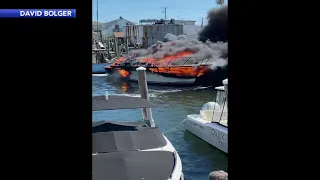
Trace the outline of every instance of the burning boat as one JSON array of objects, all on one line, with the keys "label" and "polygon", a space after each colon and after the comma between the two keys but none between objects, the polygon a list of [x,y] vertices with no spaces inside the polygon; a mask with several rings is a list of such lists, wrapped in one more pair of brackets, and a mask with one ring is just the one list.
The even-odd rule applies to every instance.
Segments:
[{"label": "burning boat", "polygon": [[[185,85],[194,84],[197,78],[201,77],[206,73],[210,71],[209,65],[205,64],[201,64],[196,63],[192,65],[188,65],[187,63],[190,58],[186,56],[190,52],[183,52],[177,54],[173,56],[168,56],[164,58],[160,59],[150,58],[126,58],[124,57],[120,58],[114,63],[110,66],[105,67],[106,71],[110,74],[118,74],[122,78],[134,81],[138,81],[138,77],[135,69],[138,67],[144,67],[147,69],[148,83]],[[182,65],[173,65],[177,60],[186,62]],[[173,62],[173,64],[169,63]]]},{"label": "burning boat", "polygon": [[[215,43],[215,46],[210,42],[203,43],[197,40],[190,40],[184,35],[178,37],[175,40],[164,43],[160,42],[152,46],[147,50],[132,51],[128,56],[119,58],[110,66],[104,67],[109,74],[117,74],[121,77],[133,81],[137,81],[138,77],[135,70],[138,67],[144,67],[147,69],[148,83],[166,84],[173,85],[190,85],[203,84],[199,83],[201,79],[208,78],[206,81],[213,78],[204,76],[209,73],[218,72],[217,69],[221,69],[226,63],[226,59],[221,55],[225,52],[216,47],[227,48],[227,45],[223,43]],[[175,35],[168,34],[169,37]],[[186,43],[180,42],[185,41]]]},{"label": "burning boat", "polygon": [[122,78],[134,81],[139,80],[135,70],[138,67],[144,67],[147,69],[148,83],[168,84],[177,85],[210,85],[215,86],[221,84],[222,80],[228,77],[227,72],[228,51],[227,20],[227,5],[220,8],[209,12],[208,17],[208,24],[199,35],[182,35],[176,36],[172,34],[167,34],[164,38],[163,42],[158,41],[158,42],[147,49],[134,50],[130,51],[125,57],[118,58],[111,66],[104,67],[109,74],[118,74]]}]

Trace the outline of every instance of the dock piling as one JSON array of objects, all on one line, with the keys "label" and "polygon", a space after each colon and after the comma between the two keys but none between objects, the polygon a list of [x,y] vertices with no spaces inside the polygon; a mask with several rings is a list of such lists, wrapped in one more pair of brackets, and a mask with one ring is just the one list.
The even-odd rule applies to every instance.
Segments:
[{"label": "dock piling", "polygon": [[209,174],[209,180],[228,180],[228,173],[225,172],[220,170],[221,171],[214,171]]},{"label": "dock piling", "polygon": [[[136,69],[136,70],[138,74],[138,81],[139,89],[141,97],[142,98],[149,100],[148,89],[147,85],[146,72],[146,68],[142,67],[140,67]],[[142,108],[142,112],[144,120],[150,127],[155,127],[155,124],[153,119],[152,114],[151,108]]]},{"label": "dock piling", "polygon": [[127,36],[125,39],[125,46],[126,54],[130,53],[129,52],[129,41]]},{"label": "dock piling", "polygon": [[117,58],[121,57],[119,55],[119,51],[118,42],[117,38],[114,38],[114,42],[115,46],[114,45],[115,49],[115,54]]}]

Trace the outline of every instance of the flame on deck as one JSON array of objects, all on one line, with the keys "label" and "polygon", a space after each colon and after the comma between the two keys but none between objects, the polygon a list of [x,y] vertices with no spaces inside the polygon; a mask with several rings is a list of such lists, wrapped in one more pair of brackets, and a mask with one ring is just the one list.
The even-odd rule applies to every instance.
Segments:
[{"label": "flame on deck", "polygon": [[170,74],[178,76],[179,76],[198,77],[202,75],[203,75],[210,70],[208,66],[197,66],[193,67],[188,66],[184,67],[173,67],[155,68],[149,68],[152,72],[157,73],[163,73]]},{"label": "flame on deck", "polygon": [[121,57],[116,60],[115,61],[112,65],[120,64],[127,59],[125,57]]},{"label": "flame on deck", "polygon": [[120,75],[123,77],[128,77],[130,73],[128,71],[121,69],[118,70]]},{"label": "flame on deck", "polygon": [[[157,67],[154,68],[152,67],[148,69],[155,73],[163,73],[170,74],[178,76],[198,77],[202,75],[203,75],[211,69],[207,66],[193,66],[195,67],[189,66],[172,66],[171,62],[172,63],[173,63],[182,59],[184,60],[182,61],[187,61],[187,59],[184,59],[193,54],[193,52],[187,51],[183,51],[176,54],[168,56],[166,56],[163,58],[157,58],[139,57],[138,60],[142,63],[148,63]],[[126,60],[126,58],[124,57],[120,57],[111,65],[116,66],[120,64]],[[122,77],[127,77],[129,76],[129,72],[125,70],[122,69],[118,71]]]},{"label": "flame on deck", "polygon": [[146,58],[140,61],[143,63],[149,63],[155,66],[160,67],[167,67],[171,65],[169,64],[175,61],[180,60],[182,60],[180,59],[188,56],[194,53],[187,51],[183,51],[173,55],[167,56],[163,58],[158,59],[154,58]]}]

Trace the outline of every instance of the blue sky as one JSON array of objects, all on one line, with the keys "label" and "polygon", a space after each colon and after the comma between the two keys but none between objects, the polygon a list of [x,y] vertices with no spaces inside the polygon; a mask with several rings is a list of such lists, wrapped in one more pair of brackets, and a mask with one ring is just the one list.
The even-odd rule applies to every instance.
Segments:
[{"label": "blue sky", "polygon": [[[93,0],[93,16],[92,14],[93,21],[97,21],[97,1],[98,1],[99,12],[98,16],[100,22],[104,22],[111,21],[117,19],[121,16],[126,19],[130,21],[138,23],[140,19],[159,19],[164,18],[164,7],[167,7],[167,19],[172,19],[195,20],[200,26],[202,17],[204,18],[204,23],[206,23],[206,18],[208,10],[216,7],[215,0],[113,0]],[[225,0],[225,3],[228,3],[228,0]]]}]

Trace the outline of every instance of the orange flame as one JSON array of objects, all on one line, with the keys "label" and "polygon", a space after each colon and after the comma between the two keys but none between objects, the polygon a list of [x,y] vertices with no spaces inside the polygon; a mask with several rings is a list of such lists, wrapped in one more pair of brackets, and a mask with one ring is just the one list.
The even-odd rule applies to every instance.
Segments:
[{"label": "orange flame", "polygon": [[162,73],[171,74],[179,76],[197,77],[198,77],[205,74],[205,73],[209,71],[209,67],[208,66],[204,66],[192,67],[188,66],[190,67],[173,67],[155,68],[149,68],[152,72],[157,73]]},{"label": "orange flame", "polygon": [[129,72],[125,70],[121,69],[118,70],[121,76],[124,77],[128,77],[129,76]]},{"label": "orange flame", "polygon": [[141,61],[141,62],[145,63],[149,63],[156,66],[161,67],[165,67],[169,65],[169,63],[180,59],[186,56],[193,54],[192,52],[187,51],[184,51],[180,52],[176,54],[164,57],[164,58],[159,59],[151,58],[147,58]]},{"label": "orange flame", "polygon": [[[194,67],[190,66],[174,66],[170,65],[170,63],[181,59],[182,58],[190,56],[194,52],[187,51],[183,51],[176,54],[168,56],[166,56],[163,58],[158,59],[154,58],[147,58],[141,57],[135,58],[142,63],[148,63],[157,67],[159,68],[149,68],[152,72],[157,73],[163,73],[175,75],[179,76],[198,77],[202,75],[203,75],[210,70],[208,66],[198,66]],[[119,57],[113,64],[114,67],[118,64],[122,63],[126,58],[124,57]],[[129,76],[129,72],[125,70],[119,70],[119,74],[120,73],[122,77],[127,77]],[[186,59],[182,61],[186,61],[189,59]],[[183,62],[187,64],[189,63],[187,62]]]},{"label": "orange flame", "polygon": [[125,57],[121,57],[116,60],[115,61],[112,65],[121,64],[125,59]]}]

